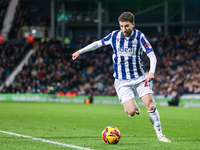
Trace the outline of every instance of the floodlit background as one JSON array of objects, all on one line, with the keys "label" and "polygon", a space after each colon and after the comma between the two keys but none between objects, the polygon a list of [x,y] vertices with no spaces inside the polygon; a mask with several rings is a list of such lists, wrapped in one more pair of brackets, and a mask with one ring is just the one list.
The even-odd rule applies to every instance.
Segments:
[{"label": "floodlit background", "polygon": [[[1,149],[79,149],[127,149],[199,149],[199,140],[200,74],[200,0],[194,0],[71,0],[0,0],[0,137]],[[148,114],[140,98],[135,98],[142,110],[141,115],[130,119],[119,104],[113,84],[113,77],[112,50],[110,46],[100,48],[94,51],[83,54],[73,62],[71,58],[72,53],[89,44],[106,36],[113,30],[119,30],[118,16],[125,11],[131,11],[135,16],[136,28],[144,33],[155,51],[157,62],[155,78],[153,82],[154,100],[161,117],[163,132],[173,143],[159,143],[155,135],[153,128],[150,123]],[[101,133],[104,128],[111,125],[118,127],[123,137],[117,145],[105,145],[101,139]],[[149,69],[149,60],[144,53],[143,62],[147,72]]]},{"label": "floodlit background", "polygon": [[[144,32],[154,49],[158,60],[155,79],[153,88],[155,95],[161,95],[164,97],[171,95],[174,89],[179,95],[190,94],[200,94],[200,57],[200,43],[199,39],[200,33],[200,18],[199,14],[200,1],[196,0],[154,0],[150,1],[144,0],[101,0],[97,1],[89,0],[44,0],[40,1],[36,0],[1,0],[0,7],[1,7],[0,28],[2,38],[0,47],[1,51],[0,68],[0,85],[1,93],[49,93],[57,95],[73,96],[77,95],[84,96],[91,93],[95,96],[117,96],[113,86],[112,67],[112,62],[111,57],[112,51],[111,47],[103,47],[97,50],[83,55],[76,61],[71,61],[71,53],[77,50],[96,40],[103,38],[112,31],[119,29],[118,21],[118,16],[125,11],[130,11],[135,15],[136,28]],[[145,54],[143,63],[148,72],[149,62]],[[27,41],[30,34],[34,37],[34,41]],[[194,95],[190,95],[185,97],[194,98]]]}]

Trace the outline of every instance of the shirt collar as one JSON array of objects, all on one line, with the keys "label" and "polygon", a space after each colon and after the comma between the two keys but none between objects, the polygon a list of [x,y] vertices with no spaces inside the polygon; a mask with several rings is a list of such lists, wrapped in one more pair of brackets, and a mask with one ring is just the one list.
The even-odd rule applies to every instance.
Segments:
[{"label": "shirt collar", "polygon": [[[135,35],[134,37],[135,29],[134,27],[133,30],[131,37],[130,35],[130,39],[134,39]],[[121,33],[121,38],[125,38],[122,32]]]}]

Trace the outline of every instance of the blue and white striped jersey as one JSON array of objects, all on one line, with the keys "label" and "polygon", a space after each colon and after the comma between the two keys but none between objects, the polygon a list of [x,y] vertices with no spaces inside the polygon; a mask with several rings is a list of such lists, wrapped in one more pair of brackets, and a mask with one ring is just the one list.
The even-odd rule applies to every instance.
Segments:
[{"label": "blue and white striped jersey", "polygon": [[101,41],[103,45],[104,46],[111,45],[113,49],[113,57],[112,55],[114,72],[113,74],[114,78],[121,79],[132,79],[137,78],[145,74],[144,68],[141,57],[143,53],[143,51],[147,54],[153,51],[153,49],[146,38],[142,32],[134,28],[133,33],[131,37],[124,37],[122,32],[119,30],[114,31],[107,36],[102,39]]}]

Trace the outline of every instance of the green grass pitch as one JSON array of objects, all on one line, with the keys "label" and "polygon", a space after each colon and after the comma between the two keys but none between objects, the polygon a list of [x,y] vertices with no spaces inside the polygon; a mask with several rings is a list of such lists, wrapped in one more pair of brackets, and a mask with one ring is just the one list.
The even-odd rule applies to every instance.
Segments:
[{"label": "green grass pitch", "polygon": [[[165,143],[159,142],[152,126],[150,122],[148,113],[145,107],[141,106],[141,114],[138,116],[130,117],[125,113],[122,105],[99,105],[91,104],[89,105],[81,104],[49,103],[25,102],[0,102],[0,131],[5,131],[47,140],[51,141],[55,141],[80,147],[98,150],[145,150],[145,149],[152,150],[158,149],[161,150],[175,150],[179,149],[183,150],[200,149],[200,108],[194,108],[170,107],[157,107],[160,114],[163,133],[173,142],[169,143]],[[0,150],[73,150],[74,148],[53,144],[22,137],[0,133]],[[101,138],[101,134],[104,128],[111,125],[118,127],[121,132],[121,139],[117,145],[108,145],[104,144]]]}]

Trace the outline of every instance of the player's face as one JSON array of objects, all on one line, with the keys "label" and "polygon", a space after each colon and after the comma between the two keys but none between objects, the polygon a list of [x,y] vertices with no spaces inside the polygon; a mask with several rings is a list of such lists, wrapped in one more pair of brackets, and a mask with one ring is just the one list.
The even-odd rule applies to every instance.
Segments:
[{"label": "player's face", "polygon": [[126,22],[119,21],[120,27],[122,32],[125,37],[130,37],[132,34],[132,29],[134,28],[135,24],[136,23],[131,23],[128,21],[124,21]]}]

